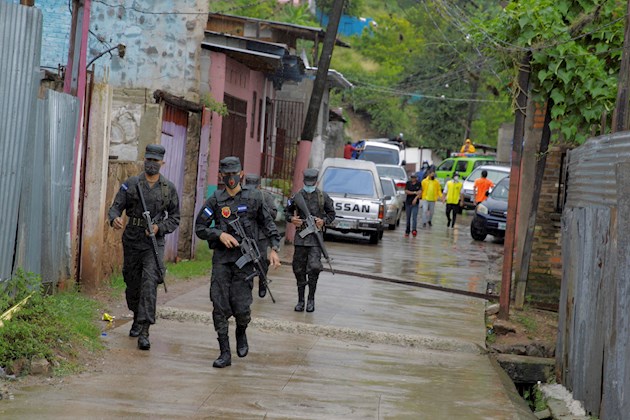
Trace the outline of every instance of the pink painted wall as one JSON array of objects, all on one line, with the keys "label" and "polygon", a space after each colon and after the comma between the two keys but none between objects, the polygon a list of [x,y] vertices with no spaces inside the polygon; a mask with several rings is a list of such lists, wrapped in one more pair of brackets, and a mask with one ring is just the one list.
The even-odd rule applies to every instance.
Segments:
[{"label": "pink painted wall", "polygon": [[[244,159],[242,163],[245,173],[260,174],[261,146],[258,130],[259,108],[259,100],[264,99],[265,77],[261,72],[254,71],[221,53],[211,52],[210,75],[210,92],[216,101],[223,102],[224,95],[227,94],[247,102],[247,124]],[[213,113],[210,147],[210,153],[207,180],[209,194],[216,189],[218,181],[218,171],[221,142],[222,117]],[[256,91],[256,104],[253,103],[253,95]],[[256,108],[253,116],[252,107]],[[251,129],[253,123],[253,134]]]}]

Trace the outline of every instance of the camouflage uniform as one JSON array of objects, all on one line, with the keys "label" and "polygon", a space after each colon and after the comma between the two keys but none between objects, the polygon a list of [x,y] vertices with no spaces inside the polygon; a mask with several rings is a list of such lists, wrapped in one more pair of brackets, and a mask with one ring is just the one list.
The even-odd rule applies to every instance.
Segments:
[{"label": "camouflage uniform", "polygon": [[[268,249],[271,245],[269,240],[262,230],[260,229],[257,242],[259,249],[262,255],[265,256],[265,262],[264,266],[265,270],[265,275],[267,275],[269,266],[269,260],[266,258]],[[263,196],[264,204],[275,221],[278,211],[275,200],[272,194],[264,190],[260,190]],[[260,176],[252,174],[247,174],[245,177],[245,182],[243,186],[244,189],[257,189],[260,185]],[[261,279],[259,279],[259,297],[264,298],[266,295],[266,288]]]},{"label": "camouflage uniform", "polygon": [[158,282],[163,282],[158,273],[151,238],[146,234],[147,226],[142,216],[143,210],[137,187],[142,188],[144,198],[152,219],[159,227],[156,236],[159,257],[163,260],[165,235],[174,231],[179,225],[180,221],[179,198],[174,184],[161,175],[156,183],[150,186],[146,179],[145,172],[137,176],[129,177],[121,186],[108,213],[110,227],[116,218],[121,216],[124,210],[128,217],[128,221],[122,236],[124,260],[122,273],[126,286],[125,294],[128,308],[134,313],[134,326],[130,335],[137,336],[132,332],[141,325],[146,324],[148,333],[148,325],[155,324],[157,290]]},{"label": "camouflage uniform", "polygon": [[[323,268],[321,261],[322,251],[316,238],[311,234],[303,238],[296,234],[294,241],[294,253],[292,267],[296,278],[298,290],[298,303],[295,308],[296,312],[304,310],[304,304],[305,286],[309,286],[307,309],[311,313],[314,309],[314,298],[319,274]],[[326,225],[330,223],[335,219],[334,203],[331,198],[325,193],[317,189],[309,193],[303,189],[296,193],[302,195],[312,216],[323,219]],[[296,215],[302,219],[306,219],[306,215],[301,212],[295,203],[294,196],[287,203],[285,214],[287,222],[291,223],[291,217]],[[314,169],[307,169],[304,173],[305,186],[313,186],[317,180],[318,171]],[[297,228],[298,233],[302,228]]]},{"label": "camouflage uniform", "polygon": [[[207,200],[196,218],[195,229],[197,237],[208,241],[209,245],[214,251],[212,259],[213,263],[210,290],[210,298],[213,304],[213,321],[221,349],[221,355],[213,366],[224,367],[231,364],[228,336],[228,319],[233,315],[236,322],[237,349],[241,358],[247,354],[247,343],[242,341],[245,336],[245,330],[251,319],[251,311],[253,278],[256,274],[252,262],[239,269],[235,263],[242,255],[240,247],[227,249],[220,240],[221,233],[229,233],[240,243],[242,238],[238,237],[229,223],[239,217],[247,236],[257,239],[261,231],[271,242],[272,248],[279,249],[280,236],[270,212],[264,204],[262,193],[256,189],[242,189],[231,197],[226,190],[218,190]],[[234,158],[238,163],[238,171],[240,171],[240,161],[232,156],[221,160],[222,173],[235,171]]]}]

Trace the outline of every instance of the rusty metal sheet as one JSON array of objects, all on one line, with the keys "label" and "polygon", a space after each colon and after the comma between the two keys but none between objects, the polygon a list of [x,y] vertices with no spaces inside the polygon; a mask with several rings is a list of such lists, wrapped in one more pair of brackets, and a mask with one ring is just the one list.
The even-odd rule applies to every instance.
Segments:
[{"label": "rusty metal sheet", "polygon": [[35,126],[31,121],[36,112],[36,99],[39,86],[39,75],[42,29],[42,12],[38,9],[0,1],[0,90],[4,98],[0,101],[0,173],[0,228],[2,232],[0,239],[0,280],[12,276],[17,231],[18,213],[23,176],[22,171],[25,149],[28,139],[34,135]]}]

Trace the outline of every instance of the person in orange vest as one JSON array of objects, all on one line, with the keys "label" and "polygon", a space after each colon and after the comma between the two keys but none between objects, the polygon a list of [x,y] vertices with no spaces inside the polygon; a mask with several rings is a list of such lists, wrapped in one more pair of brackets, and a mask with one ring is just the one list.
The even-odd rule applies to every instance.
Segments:
[{"label": "person in orange vest", "polygon": [[475,205],[476,205],[483,201],[487,199],[487,194],[490,188],[494,187],[494,183],[486,177],[488,174],[486,170],[482,170],[481,177],[474,181],[473,193],[475,201]]}]

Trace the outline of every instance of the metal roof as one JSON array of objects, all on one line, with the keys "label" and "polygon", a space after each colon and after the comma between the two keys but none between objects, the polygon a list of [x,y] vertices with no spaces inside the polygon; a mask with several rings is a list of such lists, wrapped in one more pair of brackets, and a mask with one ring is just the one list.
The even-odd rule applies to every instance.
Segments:
[{"label": "metal roof", "polygon": [[[317,27],[311,27],[287,23],[260,19],[248,17],[217,13],[209,13],[209,21],[212,17],[221,18],[228,20],[243,22],[251,22],[266,25],[276,30],[282,31],[296,35],[298,35],[300,38],[314,40],[317,38],[321,41],[326,33],[324,29]],[[350,48],[350,45],[343,41],[336,39],[336,45],[348,48]]]},{"label": "metal roof", "polygon": [[202,49],[223,53],[239,62],[243,63],[251,69],[268,73],[273,73],[282,67],[282,57],[277,55],[260,52],[242,48],[231,47],[211,42],[204,42],[201,43]]}]

